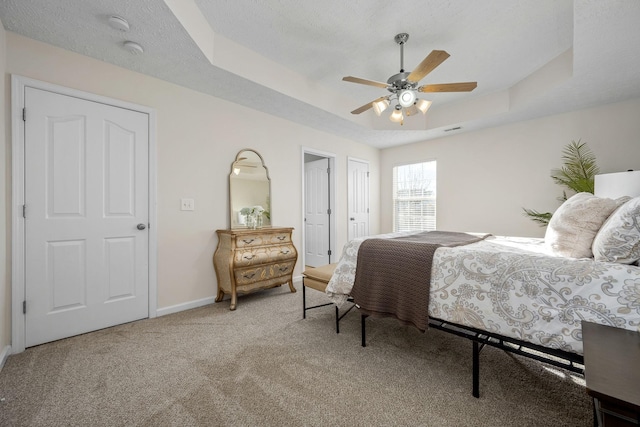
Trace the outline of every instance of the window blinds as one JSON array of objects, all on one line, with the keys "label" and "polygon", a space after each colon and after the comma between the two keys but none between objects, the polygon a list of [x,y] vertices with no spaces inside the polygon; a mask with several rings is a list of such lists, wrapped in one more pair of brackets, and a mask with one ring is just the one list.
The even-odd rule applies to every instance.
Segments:
[{"label": "window blinds", "polygon": [[393,213],[394,231],[430,231],[436,229],[436,161],[430,161],[421,163],[397,166],[393,170]]}]

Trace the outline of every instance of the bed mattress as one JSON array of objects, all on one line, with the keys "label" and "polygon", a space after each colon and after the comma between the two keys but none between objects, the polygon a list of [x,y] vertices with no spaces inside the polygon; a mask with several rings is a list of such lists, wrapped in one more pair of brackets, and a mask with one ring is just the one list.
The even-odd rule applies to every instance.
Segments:
[{"label": "bed mattress", "polygon": [[[592,259],[573,259],[553,255],[548,252],[542,239],[492,236],[479,242],[463,246],[437,248],[433,259],[432,272],[430,283],[429,317],[483,330],[552,348],[582,354],[581,320],[637,331],[640,326],[640,267],[615,263],[597,262]],[[358,248],[364,239],[350,240],[325,291],[339,307],[346,301],[354,282],[357,265]],[[374,237],[389,238],[412,233],[391,233]]]}]

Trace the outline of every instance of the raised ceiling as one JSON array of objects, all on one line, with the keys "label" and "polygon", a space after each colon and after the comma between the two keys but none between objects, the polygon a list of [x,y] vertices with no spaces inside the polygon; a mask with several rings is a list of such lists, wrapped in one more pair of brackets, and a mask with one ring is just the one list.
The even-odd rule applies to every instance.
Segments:
[{"label": "raised ceiling", "polygon": [[[401,2],[361,0],[302,1],[298,0],[243,1],[201,0],[28,0],[5,0],[0,3],[0,19],[9,31],[291,120],[307,126],[382,148],[640,97],[640,0],[558,0],[405,0]],[[370,111],[354,117],[350,111],[386,93],[383,89],[343,82],[341,77],[350,75],[383,82],[400,70],[399,48],[392,38],[401,31],[411,34],[404,50],[404,66],[411,71],[432,49],[445,50],[452,56],[420,82],[426,84],[477,80],[478,88],[470,93],[428,94],[433,104],[426,116],[408,117],[402,127]],[[131,30],[124,34],[106,25],[107,18],[114,14],[128,19]],[[121,47],[124,40],[133,40],[144,46],[145,54],[134,56]]]}]

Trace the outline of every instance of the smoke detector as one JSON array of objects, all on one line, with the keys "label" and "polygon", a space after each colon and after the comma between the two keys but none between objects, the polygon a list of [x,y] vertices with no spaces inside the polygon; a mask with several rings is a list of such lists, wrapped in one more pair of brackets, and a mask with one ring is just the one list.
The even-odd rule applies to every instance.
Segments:
[{"label": "smoke detector", "polygon": [[125,19],[121,17],[116,15],[111,15],[107,20],[109,26],[117,30],[124,32],[129,31],[130,27],[128,21]]},{"label": "smoke detector", "polygon": [[131,54],[138,55],[143,53],[144,51],[143,47],[139,44],[135,42],[131,41],[125,41],[123,44],[124,49],[131,53]]}]

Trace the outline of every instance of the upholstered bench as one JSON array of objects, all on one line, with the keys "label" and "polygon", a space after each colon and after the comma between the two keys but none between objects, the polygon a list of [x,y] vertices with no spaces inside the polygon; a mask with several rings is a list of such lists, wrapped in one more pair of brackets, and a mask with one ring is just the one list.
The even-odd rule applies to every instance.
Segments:
[{"label": "upholstered bench", "polygon": [[[332,305],[331,302],[323,304],[307,307],[306,302],[306,288],[308,287],[324,293],[327,286],[335,270],[337,263],[336,263],[326,265],[317,267],[309,267],[303,271],[302,289],[303,301],[303,319],[306,319],[306,311],[312,309]],[[336,333],[339,333],[339,321],[355,306],[353,305],[341,315],[337,306],[335,306],[336,320]]]}]

